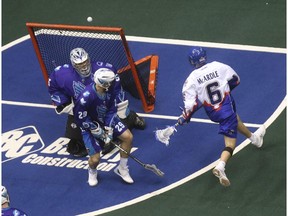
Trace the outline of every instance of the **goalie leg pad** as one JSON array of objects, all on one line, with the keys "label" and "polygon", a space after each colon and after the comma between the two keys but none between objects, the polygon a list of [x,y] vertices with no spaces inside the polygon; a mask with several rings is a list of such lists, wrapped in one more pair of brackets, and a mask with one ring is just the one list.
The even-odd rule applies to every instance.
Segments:
[{"label": "goalie leg pad", "polygon": [[129,117],[133,120],[134,124],[134,126],[137,130],[138,129],[144,130],[146,126],[145,120],[142,117],[138,116],[136,112],[132,111],[130,111]]},{"label": "goalie leg pad", "polygon": [[84,157],[88,155],[88,153],[83,141],[81,140],[71,139],[68,144],[66,150],[69,153],[75,156],[76,157]]},{"label": "goalie leg pad", "polygon": [[74,117],[73,115],[68,115],[67,121],[66,122],[66,126],[65,137],[70,138],[68,139],[73,139],[82,140],[82,136],[81,129],[77,126],[75,122]]}]

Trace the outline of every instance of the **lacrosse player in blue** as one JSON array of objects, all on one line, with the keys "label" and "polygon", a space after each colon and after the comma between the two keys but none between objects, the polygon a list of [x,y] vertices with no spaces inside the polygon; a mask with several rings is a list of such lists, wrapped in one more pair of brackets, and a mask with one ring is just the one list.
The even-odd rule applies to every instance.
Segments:
[{"label": "lacrosse player in blue", "polygon": [[[89,166],[88,171],[88,182],[90,186],[96,186],[98,182],[97,177],[97,169],[100,159],[100,153],[102,148],[113,140],[117,138],[120,142],[121,147],[129,153],[132,147],[133,136],[131,132],[124,123],[123,124],[117,114],[117,107],[116,98],[121,88],[119,75],[107,68],[98,68],[94,74],[94,82],[88,85],[82,92],[75,103],[75,106],[73,111],[77,125],[81,128],[83,138],[85,145],[88,150],[89,157],[88,162]],[[134,182],[130,175],[127,163],[128,161],[128,155],[120,151],[120,162],[114,171],[118,175],[127,183],[131,184]]]},{"label": "lacrosse player in blue", "polygon": [[213,170],[214,175],[219,178],[220,182],[223,186],[229,186],[230,182],[225,173],[225,166],[232,155],[236,145],[237,131],[250,139],[252,144],[259,148],[262,146],[265,133],[265,125],[261,126],[255,133],[251,133],[248,128],[244,125],[236,111],[236,107],[235,102],[231,94],[232,90],[239,85],[240,79],[237,73],[228,65],[215,61],[207,63],[206,51],[200,47],[192,47],[192,48],[189,54],[189,62],[195,67],[186,80],[182,90],[184,106],[182,115],[178,118],[178,124],[182,125],[189,122],[192,116],[199,108],[203,107],[211,121],[219,123],[219,134],[224,135],[225,148],[223,150],[218,164]]},{"label": "lacrosse player in blue", "polygon": [[[57,114],[68,114],[68,119],[67,119],[65,136],[71,140],[68,144],[67,151],[75,156],[86,156],[87,152],[83,142],[80,128],[74,122],[73,110],[74,104],[81,91],[88,85],[93,82],[93,76],[95,71],[100,68],[107,68],[116,73],[116,69],[109,63],[103,62],[91,62],[88,53],[82,48],[75,48],[70,53],[70,58],[71,64],[66,64],[56,67],[54,72],[51,73],[48,84],[48,90],[51,96],[51,101],[55,104],[56,108],[55,110]],[[117,98],[117,112],[122,121],[126,123],[130,129],[135,128],[143,130],[146,127],[144,119],[140,117],[133,111],[129,109],[128,102],[125,91],[121,88],[118,92]],[[113,145],[108,145],[108,143],[102,151],[104,155],[113,149]]]},{"label": "lacrosse player in blue", "polygon": [[10,204],[10,200],[8,192],[5,186],[1,186],[1,194],[2,212],[1,216],[27,216],[27,214],[21,210],[17,208],[11,207]]}]

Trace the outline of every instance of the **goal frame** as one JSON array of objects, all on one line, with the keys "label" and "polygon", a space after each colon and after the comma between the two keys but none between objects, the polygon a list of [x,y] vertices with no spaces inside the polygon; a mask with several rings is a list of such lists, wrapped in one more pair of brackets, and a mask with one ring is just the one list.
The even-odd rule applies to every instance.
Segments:
[{"label": "goal frame", "polygon": [[[52,29],[82,31],[80,30],[87,31],[106,31],[113,32],[120,35],[121,39],[125,52],[132,74],[142,105],[145,112],[150,112],[154,110],[154,103],[147,103],[139,78],[137,74],[137,69],[132,55],[129,48],[128,43],[125,36],[123,28],[117,27],[111,27],[89,26],[68,25],[62,24],[50,24],[36,23],[28,22],[26,24],[36,55],[39,62],[46,85],[48,85],[48,80],[49,78],[47,69],[43,60],[41,54],[33,28],[41,28]],[[158,69],[158,55],[157,58],[157,68],[154,63],[153,70]],[[155,92],[154,85],[152,90],[154,99],[155,99]],[[151,85],[150,80],[148,85],[151,90]],[[155,76],[154,72],[152,70],[152,76]]]}]

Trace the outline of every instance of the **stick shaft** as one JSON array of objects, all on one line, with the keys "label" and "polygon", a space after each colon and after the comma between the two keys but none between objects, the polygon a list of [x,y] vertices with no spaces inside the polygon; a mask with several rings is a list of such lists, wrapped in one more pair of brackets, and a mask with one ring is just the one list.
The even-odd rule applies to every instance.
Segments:
[{"label": "stick shaft", "polygon": [[144,167],[145,167],[145,164],[141,161],[129,153],[114,142],[112,140],[111,142],[112,144],[121,151],[125,153],[125,154],[131,158]]}]

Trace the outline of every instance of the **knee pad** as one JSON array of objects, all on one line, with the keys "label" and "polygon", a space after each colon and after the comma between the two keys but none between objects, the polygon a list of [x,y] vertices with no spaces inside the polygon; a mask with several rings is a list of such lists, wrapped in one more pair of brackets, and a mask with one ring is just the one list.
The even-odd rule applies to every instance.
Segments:
[{"label": "knee pad", "polygon": [[226,147],[222,150],[225,151],[229,152],[232,157],[233,153],[233,151],[235,150],[230,147]]}]

